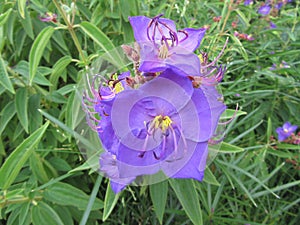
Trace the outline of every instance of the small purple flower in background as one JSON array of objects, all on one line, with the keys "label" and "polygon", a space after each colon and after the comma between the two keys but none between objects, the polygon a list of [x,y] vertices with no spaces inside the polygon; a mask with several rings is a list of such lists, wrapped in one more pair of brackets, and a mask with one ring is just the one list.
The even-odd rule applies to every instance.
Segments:
[{"label": "small purple flower in background", "polygon": [[162,15],[158,15],[152,19],[144,16],[140,16],[128,17],[134,32],[135,39],[138,43],[140,47],[140,54],[141,60],[139,70],[143,72],[161,72],[168,68],[179,69],[190,75],[200,75],[200,64],[197,55],[193,53],[199,46],[206,31],[204,28],[197,29],[191,28],[186,28],[177,31],[174,21],[165,18],[161,18]]},{"label": "small purple flower in background", "polygon": [[277,28],[276,24],[274,24],[274,23],[270,21],[269,25],[270,23],[269,28],[269,29],[273,29]]},{"label": "small purple flower in background", "polygon": [[280,65],[278,66],[281,68],[290,68],[290,67],[286,61],[282,61]]},{"label": "small purple flower in background", "polygon": [[245,7],[247,5],[249,5],[253,3],[253,0],[245,0],[244,3]]},{"label": "small purple flower in background", "polygon": [[44,16],[41,16],[39,17],[42,22],[52,22],[56,23],[57,21],[57,15],[53,13],[49,12],[46,12]]},{"label": "small purple flower in background", "polygon": [[280,10],[283,5],[283,2],[280,2],[276,4],[275,5],[274,7],[278,10]]},{"label": "small purple flower in background", "polygon": [[290,122],[286,122],[282,127],[278,127],[276,130],[276,131],[278,135],[278,141],[283,141],[285,140],[292,135],[292,133],[296,131],[298,127],[299,126],[293,125],[292,126]]},{"label": "small purple flower in background", "polygon": [[269,68],[272,72],[272,70],[276,70],[276,66],[277,67],[275,63],[274,62],[270,68]]},{"label": "small purple flower in background", "polygon": [[264,16],[268,15],[269,14],[271,10],[271,6],[266,4],[266,5],[261,6],[258,10],[258,13]]}]

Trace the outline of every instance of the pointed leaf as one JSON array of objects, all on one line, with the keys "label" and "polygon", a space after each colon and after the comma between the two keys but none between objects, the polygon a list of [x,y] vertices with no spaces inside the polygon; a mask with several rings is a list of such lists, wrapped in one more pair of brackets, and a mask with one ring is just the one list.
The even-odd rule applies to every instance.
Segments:
[{"label": "pointed leaf", "polygon": [[28,133],[28,98],[27,89],[25,88],[19,88],[16,93],[15,100],[16,109],[18,118],[19,118],[21,124],[27,133]]},{"label": "pointed leaf", "polygon": [[154,208],[154,210],[158,219],[161,225],[162,223],[163,225],[163,217],[164,215],[167,198],[168,190],[168,182],[166,181],[164,181],[159,183],[153,184],[150,187],[150,194],[151,198]]},{"label": "pointed leaf", "polygon": [[0,169],[0,188],[4,189],[4,190],[8,188],[13,182],[19,173],[22,168],[24,164],[30,156],[35,147],[39,142],[47,128],[49,124],[49,121],[42,126],[33,133],[18,146],[9,156],[4,163]]},{"label": "pointed leaf", "polygon": [[29,58],[29,85],[31,85],[34,78],[36,74],[38,66],[45,48],[54,31],[54,28],[49,26],[49,27],[44,28],[39,34],[35,40],[30,51]]},{"label": "pointed leaf", "polygon": [[109,182],[107,187],[106,192],[104,203],[104,207],[103,216],[102,220],[104,221],[108,218],[115,206],[119,198],[120,194],[121,193],[116,194],[113,192]]},{"label": "pointed leaf", "polygon": [[175,192],[183,208],[188,216],[191,220],[194,225],[201,225],[203,224],[202,219],[202,212],[200,206],[200,201],[193,183],[193,180],[187,179],[170,179],[169,182],[171,186]]},{"label": "pointed leaf", "polygon": [[48,225],[64,225],[62,221],[58,215],[54,210],[54,209],[47,204],[43,202],[38,202],[37,205],[33,206],[32,209],[31,215],[32,217],[32,221],[33,225],[39,225],[43,223],[45,223]]},{"label": "pointed leaf", "polygon": [[34,40],[34,34],[33,30],[32,20],[29,13],[27,8],[24,8],[24,15],[23,19],[20,20],[21,23],[27,35],[33,40]]},{"label": "pointed leaf", "polygon": [[114,64],[116,66],[122,68],[124,65],[123,60],[116,50],[115,47],[109,38],[99,29],[93,24],[85,21],[80,24],[80,28],[100,46],[106,53],[107,60]]},{"label": "pointed leaf", "polygon": [[18,5],[18,10],[20,14],[23,19],[25,18],[25,12],[26,0],[19,0],[17,1]]},{"label": "pointed leaf", "polygon": [[12,10],[12,8],[9,9],[4,13],[0,15],[0,26],[1,26],[6,23],[7,20]]},{"label": "pointed leaf", "polygon": [[230,143],[222,142],[221,147],[220,145],[220,149],[218,149],[219,152],[226,153],[233,153],[240,152],[244,151],[244,149],[234,145],[228,144]]},{"label": "pointed leaf", "polygon": [[9,91],[14,94],[15,92],[12,84],[7,72],[5,63],[0,54],[0,84]]},{"label": "pointed leaf", "polygon": [[220,184],[217,180],[215,176],[213,174],[209,167],[206,167],[204,175],[203,181],[209,184],[216,185],[216,186],[220,186]]},{"label": "pointed leaf", "polygon": [[[89,196],[81,190],[69,184],[61,182],[57,182],[47,187],[43,193],[44,198],[56,204],[67,206],[72,206],[76,207],[81,210],[85,210],[87,206],[89,201]],[[100,209],[103,208],[103,202],[100,200],[96,198],[92,208],[92,210]]]},{"label": "pointed leaf", "polygon": [[0,136],[6,127],[8,123],[12,118],[15,115],[16,111],[14,102],[9,102],[4,108],[1,113],[0,122]]},{"label": "pointed leaf", "polygon": [[57,84],[59,78],[63,73],[67,66],[71,63],[72,59],[69,55],[68,55],[61,58],[54,64],[52,72],[49,79],[52,84],[52,87],[50,87],[50,91],[52,91],[56,90]]}]

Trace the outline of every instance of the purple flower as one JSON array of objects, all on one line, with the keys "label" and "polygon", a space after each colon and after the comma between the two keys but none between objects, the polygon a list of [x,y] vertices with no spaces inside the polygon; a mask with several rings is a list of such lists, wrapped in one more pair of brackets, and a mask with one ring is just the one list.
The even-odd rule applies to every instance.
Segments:
[{"label": "purple flower", "polygon": [[278,135],[278,141],[283,141],[289,137],[290,137],[293,132],[295,132],[298,127],[299,126],[293,125],[292,126],[290,122],[285,122],[287,123],[284,123],[283,127],[278,127],[276,130],[276,131]]},{"label": "purple flower", "polygon": [[269,68],[272,72],[272,70],[276,70],[277,68],[277,66],[274,62],[270,68]]},{"label": "purple flower", "polygon": [[190,75],[200,75],[200,64],[199,59],[196,54],[193,53],[199,46],[205,33],[206,29],[202,28],[201,29],[187,28],[177,31],[174,21],[165,18],[161,18],[162,15],[158,15],[152,19],[144,16],[128,17],[133,29],[135,38],[140,47],[140,54],[141,62],[139,70],[143,72],[161,72],[168,68],[178,69]]},{"label": "purple flower", "polygon": [[100,170],[111,179],[112,188],[116,194],[140,176],[155,174],[161,170],[167,177],[178,178],[191,178],[201,181],[203,178],[208,150],[208,142],[214,135],[221,113],[227,108],[219,99],[221,97],[214,86],[202,86],[198,88],[194,88],[190,79],[176,70],[167,69],[157,77],[135,89],[125,87],[126,83],[117,83],[123,86],[117,94],[112,87],[100,87],[99,93],[93,99],[95,111],[102,117],[97,126],[98,133],[105,151],[100,157]]},{"label": "purple flower", "polygon": [[283,5],[283,2],[278,2],[280,3],[275,4],[275,8],[279,10],[280,10]]},{"label": "purple flower", "polygon": [[269,29],[272,29],[277,28],[276,24],[274,24],[274,23],[270,21],[269,25],[270,23]]},{"label": "purple flower", "polygon": [[249,5],[253,3],[253,0],[245,0],[244,3],[245,7],[247,5]]},{"label": "purple flower", "polygon": [[57,15],[53,13],[49,12],[46,12],[44,16],[41,16],[39,17],[42,22],[51,22],[51,21],[55,23],[57,22]]},{"label": "purple flower", "polygon": [[261,6],[258,10],[258,13],[265,16],[269,14],[271,10],[271,6],[269,5],[265,5]]}]

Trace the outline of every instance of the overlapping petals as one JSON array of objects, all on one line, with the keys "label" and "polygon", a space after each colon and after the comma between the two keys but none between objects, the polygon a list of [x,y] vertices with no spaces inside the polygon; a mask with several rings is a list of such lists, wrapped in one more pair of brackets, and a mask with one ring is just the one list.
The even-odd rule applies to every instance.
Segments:
[{"label": "overlapping petals", "polygon": [[205,29],[186,28],[178,31],[174,22],[159,15],[151,19],[144,16],[130,17],[129,20],[133,28],[135,38],[139,47],[123,46],[124,53],[134,62],[134,73],[132,77],[129,71],[118,76],[114,73],[110,79],[100,83],[98,88],[94,88],[95,79],[93,80],[91,89],[92,97],[86,96],[83,102],[89,101],[92,105],[88,111],[88,118],[93,118],[94,123],[93,127],[97,132],[105,151],[99,157],[100,171],[110,179],[113,191],[117,193],[124,189],[129,184],[142,181],[145,176],[152,175],[162,172],[165,177],[185,179],[189,178],[201,181],[204,175],[208,153],[208,145],[215,137],[221,114],[226,108],[216,86],[222,79],[227,68],[215,65],[224,51],[226,44],[219,55],[212,62],[208,61],[207,54],[203,53],[200,57],[193,53],[200,45],[205,33]]},{"label": "overlapping petals", "polygon": [[193,76],[200,75],[200,65],[198,56],[193,53],[199,46],[206,31],[204,28],[199,29],[187,28],[177,31],[175,23],[171,20],[163,18],[160,15],[152,19],[144,16],[129,17],[129,20],[133,28],[135,38],[140,47],[141,61],[139,70],[143,72],[161,72],[168,68],[175,68]]}]

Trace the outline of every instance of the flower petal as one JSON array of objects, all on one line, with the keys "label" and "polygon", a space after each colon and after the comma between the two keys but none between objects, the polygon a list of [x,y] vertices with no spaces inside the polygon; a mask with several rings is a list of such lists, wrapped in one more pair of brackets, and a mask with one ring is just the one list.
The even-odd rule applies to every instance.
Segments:
[{"label": "flower petal", "polygon": [[[186,142],[188,151],[184,152],[178,153],[177,154],[184,157],[178,157],[173,160],[165,161],[162,165],[162,169],[166,176],[174,178],[190,178],[195,179],[200,181],[203,179],[204,171],[206,164],[206,160],[208,152],[208,142],[203,142],[199,143],[188,140]],[[172,159],[172,156],[169,158]]]},{"label": "flower petal", "polygon": [[[185,48],[189,51],[194,52],[200,45],[203,38],[205,34],[206,30],[205,28],[196,29],[192,28],[186,28],[182,30],[187,33],[188,36],[186,38],[186,35],[182,32],[178,32],[178,36],[180,44],[181,47]],[[183,41],[180,41],[181,40]]]},{"label": "flower petal", "polygon": [[138,43],[143,42],[149,41],[147,34],[147,32],[148,26],[151,21],[151,19],[147,17],[143,16],[134,16],[128,18],[131,25],[133,29],[135,39]]},{"label": "flower petal", "polygon": [[198,56],[192,52],[180,46],[176,46],[171,49],[170,54],[171,54],[165,61],[166,66],[170,68],[175,69],[187,75],[194,76],[199,76],[201,75],[200,70],[200,60]]}]

